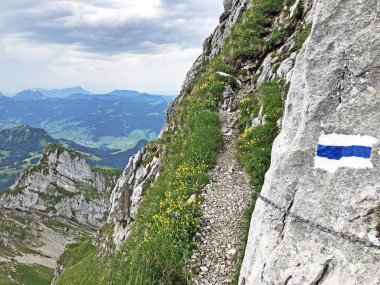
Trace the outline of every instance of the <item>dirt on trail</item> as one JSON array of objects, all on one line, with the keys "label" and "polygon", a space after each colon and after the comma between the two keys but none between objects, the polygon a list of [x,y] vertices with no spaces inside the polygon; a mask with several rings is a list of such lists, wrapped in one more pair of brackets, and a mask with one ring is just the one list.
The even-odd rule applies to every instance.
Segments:
[{"label": "dirt on trail", "polygon": [[244,213],[249,204],[251,199],[252,187],[249,182],[250,181],[237,161],[235,152],[236,146],[236,141],[239,136],[238,131],[235,126],[236,124],[238,113],[224,110],[220,110],[219,113],[222,125],[223,139],[223,145],[219,153],[216,166],[210,173],[211,181],[203,190],[202,194],[203,202],[202,206],[203,218],[202,230],[195,237],[198,248],[193,252],[190,262],[191,269],[193,273],[193,283],[198,285],[209,284],[230,284],[235,273],[237,264],[237,260],[239,253],[245,248],[241,240],[244,222]]}]

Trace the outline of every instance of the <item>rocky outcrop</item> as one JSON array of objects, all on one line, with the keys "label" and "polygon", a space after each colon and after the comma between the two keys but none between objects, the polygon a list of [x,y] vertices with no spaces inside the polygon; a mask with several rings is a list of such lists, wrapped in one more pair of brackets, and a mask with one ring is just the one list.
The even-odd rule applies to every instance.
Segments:
[{"label": "rocky outcrop", "polygon": [[48,144],[45,149],[42,158],[36,166],[24,171],[20,177],[12,187],[0,196],[0,207],[25,211],[33,210],[51,216],[58,216],[77,221],[77,222],[98,227],[104,222],[104,214],[108,212],[110,207],[109,196],[113,186],[117,178],[116,174],[109,174],[105,171],[98,171],[90,167],[86,162],[82,155],[53,144]]},{"label": "rocky outcrop", "polygon": [[108,223],[113,223],[115,226],[113,236],[115,246],[118,248],[127,237],[137,213],[139,206],[144,194],[144,190],[152,183],[159,174],[159,163],[158,152],[144,148],[134,156],[130,158],[129,162],[123,173],[117,182],[110,199],[111,205],[110,213],[108,219]]},{"label": "rocky outcrop", "polygon": [[182,87],[180,94],[171,104],[167,112],[167,120],[162,132],[175,129],[176,126],[170,125],[171,119],[175,112],[176,106],[187,92],[190,85],[199,73],[204,63],[216,56],[220,51],[224,45],[225,41],[230,34],[233,27],[248,6],[251,1],[245,0],[224,0],[224,6],[225,10],[220,19],[220,23],[211,35],[203,42],[203,51],[202,53],[195,62],[190,70],[187,74]]},{"label": "rocky outcrop", "polygon": [[[380,171],[379,155],[380,111],[380,57],[379,0],[362,1],[319,0],[314,2],[313,25],[311,36],[296,59],[294,71],[289,78],[291,84],[286,103],[281,133],[273,145],[271,168],[266,175],[265,184],[252,217],[248,243],[238,285],[271,284],[380,284],[378,271],[380,260],[378,256],[380,246],[379,233],[380,218],[378,212],[380,193],[379,175]],[[330,172],[316,165],[318,144],[325,136],[334,134],[344,135],[343,143],[360,135],[372,137],[376,143],[372,145],[371,163],[362,168],[354,164],[347,164]],[[287,69],[287,63],[276,71],[281,74]],[[340,142],[331,141],[332,145]]]}]

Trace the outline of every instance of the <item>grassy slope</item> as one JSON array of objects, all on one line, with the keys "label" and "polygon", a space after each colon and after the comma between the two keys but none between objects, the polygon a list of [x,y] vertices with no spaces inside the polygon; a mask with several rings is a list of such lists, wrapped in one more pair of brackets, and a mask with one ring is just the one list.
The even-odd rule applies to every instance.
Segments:
[{"label": "grassy slope", "polygon": [[53,277],[54,270],[45,267],[40,265],[30,265],[18,264],[18,263],[11,265],[7,263],[0,262],[0,285],[20,284],[27,285],[50,285],[51,281]]},{"label": "grassy slope", "polygon": [[[59,280],[58,284],[188,284],[189,276],[186,267],[193,245],[191,238],[199,226],[199,197],[191,202],[187,199],[193,194],[197,194],[208,181],[207,171],[214,165],[220,142],[220,136],[217,106],[220,102],[225,80],[215,75],[216,70],[236,75],[237,69],[244,60],[256,61],[274,49],[292,31],[287,28],[282,32],[271,30],[272,18],[280,12],[284,4],[283,0],[262,0],[254,2],[252,8],[246,11],[234,28],[220,55],[205,64],[202,71],[193,82],[189,91],[178,105],[176,113],[172,121],[176,127],[175,133],[168,133],[161,139],[152,143],[164,150],[163,169],[158,180],[147,192],[131,235],[119,253],[103,257],[101,262],[96,262],[100,257],[95,246],[89,251],[83,250],[82,259],[73,259]],[[241,116],[239,124],[243,132],[238,144],[239,160],[251,177],[256,190],[253,196],[252,205],[247,214],[247,222],[253,210],[256,195],[260,190],[263,183],[264,175],[270,164],[271,145],[278,132],[277,121],[281,116],[282,110],[281,93],[286,91],[281,81],[265,83],[256,93],[249,94],[241,104]],[[257,115],[261,104],[266,115],[266,124],[254,130],[248,129],[252,119]]]}]

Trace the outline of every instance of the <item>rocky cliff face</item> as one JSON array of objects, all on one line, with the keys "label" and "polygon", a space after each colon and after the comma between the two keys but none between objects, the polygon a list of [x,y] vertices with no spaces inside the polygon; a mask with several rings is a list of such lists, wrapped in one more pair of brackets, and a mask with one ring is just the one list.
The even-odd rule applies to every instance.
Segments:
[{"label": "rocky cliff face", "polygon": [[144,191],[155,179],[159,174],[159,163],[158,152],[151,152],[146,148],[142,148],[135,156],[131,157],[127,166],[118,181],[113,191],[110,199],[111,205],[110,213],[108,219],[108,223],[113,223],[115,226],[113,236],[114,243],[117,249],[127,237],[137,213],[141,201],[143,197]]},{"label": "rocky cliff face", "polygon": [[[380,170],[379,152],[380,114],[380,57],[379,0],[362,1],[318,0],[313,3],[312,21],[313,25],[311,36],[296,59],[294,71],[288,79],[291,83],[286,104],[281,133],[273,146],[271,167],[266,176],[265,184],[261,194],[263,198],[258,200],[252,217],[248,243],[240,276],[239,284],[380,284],[379,231],[380,219],[378,210],[380,194],[379,174]],[[358,146],[367,149],[365,155],[347,151]]]},{"label": "rocky cliff face", "polygon": [[78,153],[64,149],[56,145],[50,144],[46,146],[42,159],[36,166],[24,171],[15,184],[7,191],[0,196],[0,206],[7,209],[16,209],[24,211],[34,210],[49,216],[59,216],[85,224],[98,227],[104,223],[104,216],[109,210],[110,205],[109,200],[110,193],[117,178],[116,174],[108,174],[106,171],[96,170],[90,167],[82,156]]}]

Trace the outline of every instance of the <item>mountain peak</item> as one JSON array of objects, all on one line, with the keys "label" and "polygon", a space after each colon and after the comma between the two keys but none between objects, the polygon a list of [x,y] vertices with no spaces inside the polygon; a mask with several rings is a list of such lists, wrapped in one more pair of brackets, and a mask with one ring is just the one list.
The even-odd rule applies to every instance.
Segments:
[{"label": "mountain peak", "polygon": [[23,148],[26,150],[31,150],[38,149],[43,142],[50,142],[54,143],[57,141],[50,137],[45,130],[38,128],[34,128],[27,125],[22,125],[0,131],[0,149],[8,149],[9,146]]},{"label": "mountain peak", "polygon": [[18,93],[14,96],[11,98],[18,100],[37,100],[46,99],[46,95],[45,97],[40,91],[34,91],[30,89],[26,89],[28,90],[24,90]]},{"label": "mountain peak", "polygon": [[78,94],[82,94],[89,95],[94,94],[91,92],[86,90],[80,86],[74,86],[76,87],[72,87],[60,89],[44,89],[38,88],[32,89],[32,90],[40,92],[45,96],[49,98],[64,98],[73,95]]}]

